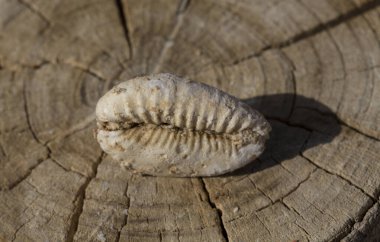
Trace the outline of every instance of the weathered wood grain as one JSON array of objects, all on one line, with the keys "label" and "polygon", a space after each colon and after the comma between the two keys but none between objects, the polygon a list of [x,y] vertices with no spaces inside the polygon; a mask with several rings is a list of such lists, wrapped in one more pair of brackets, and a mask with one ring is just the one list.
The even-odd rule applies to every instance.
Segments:
[{"label": "weathered wood grain", "polygon": [[[82,1],[0,0],[0,241],[295,241],[380,241],[380,154],[380,2],[375,0],[268,0],[205,0],[148,0]],[[265,153],[255,162],[237,171],[220,177],[187,179],[139,176],[130,173],[102,152],[93,136],[95,104],[101,95],[117,82],[139,75],[159,72],[171,72],[201,81],[233,94],[259,110],[270,120],[273,130]]]}]

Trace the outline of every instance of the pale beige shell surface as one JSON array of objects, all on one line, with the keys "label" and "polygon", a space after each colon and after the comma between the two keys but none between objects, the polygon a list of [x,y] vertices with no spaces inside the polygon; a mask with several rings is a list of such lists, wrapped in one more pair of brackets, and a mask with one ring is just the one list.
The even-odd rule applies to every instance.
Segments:
[{"label": "pale beige shell surface", "polygon": [[262,115],[241,101],[215,88],[169,74],[157,74],[149,76],[135,78],[119,84],[112,89],[101,98],[97,105],[96,112],[98,127],[97,138],[103,150],[126,167],[139,172],[153,175],[172,176],[208,176],[222,174],[236,169],[250,162],[262,152],[270,129],[269,125]]}]

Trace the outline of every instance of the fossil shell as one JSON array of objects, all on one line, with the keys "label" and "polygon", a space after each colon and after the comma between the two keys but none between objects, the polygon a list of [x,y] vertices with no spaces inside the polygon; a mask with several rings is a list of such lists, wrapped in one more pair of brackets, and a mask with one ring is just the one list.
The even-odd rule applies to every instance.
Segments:
[{"label": "fossil shell", "polygon": [[237,99],[217,89],[204,84],[181,78],[171,74],[157,74],[148,76],[135,78],[122,83],[114,87],[99,100],[96,107],[97,125],[97,139],[102,149],[126,167],[140,173],[162,176],[209,176],[222,174],[242,167],[262,153],[270,128],[268,123],[261,114]]}]

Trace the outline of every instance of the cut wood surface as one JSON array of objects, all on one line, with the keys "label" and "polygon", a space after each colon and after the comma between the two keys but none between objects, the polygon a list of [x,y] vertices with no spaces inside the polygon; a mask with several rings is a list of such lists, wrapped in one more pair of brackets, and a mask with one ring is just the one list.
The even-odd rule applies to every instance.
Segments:
[{"label": "cut wood surface", "polygon": [[[117,0],[113,1],[57,0],[0,0],[0,241],[234,241],[239,242],[264,241],[380,241],[380,0]],[[161,72],[169,72],[209,84],[238,97],[259,110],[267,117],[273,128],[267,149],[260,158],[246,167],[220,177],[204,178],[170,178],[133,175],[101,151],[93,135],[95,124],[95,106],[98,99],[116,83],[136,76]]]}]

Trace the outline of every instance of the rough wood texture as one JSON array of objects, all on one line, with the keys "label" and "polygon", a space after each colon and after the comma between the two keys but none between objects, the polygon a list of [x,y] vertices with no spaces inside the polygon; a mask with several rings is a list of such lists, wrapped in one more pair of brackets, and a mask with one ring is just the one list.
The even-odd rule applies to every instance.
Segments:
[{"label": "rough wood texture", "polygon": [[[267,0],[191,0],[144,0],[88,1],[0,0],[0,241],[306,241],[380,241],[380,44],[380,2],[376,0]],[[207,83],[237,96],[265,114],[273,128],[267,150],[258,161],[226,176],[201,179],[183,179],[142,177],[131,174],[101,152],[93,136],[95,106],[97,99],[119,80],[156,72],[171,72]]]}]

